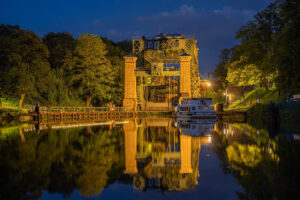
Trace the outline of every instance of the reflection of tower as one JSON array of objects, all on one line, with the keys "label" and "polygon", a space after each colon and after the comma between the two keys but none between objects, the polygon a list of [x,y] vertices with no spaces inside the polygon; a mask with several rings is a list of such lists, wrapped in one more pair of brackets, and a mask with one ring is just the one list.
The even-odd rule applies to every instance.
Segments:
[{"label": "reflection of tower", "polygon": [[123,173],[130,174],[134,174],[138,172],[137,167],[136,155],[137,149],[137,125],[135,120],[131,120],[128,124],[124,124],[123,126],[123,130],[125,135],[125,161],[126,159],[125,167],[125,172]]},{"label": "reflection of tower", "polygon": [[180,135],[180,141],[181,159],[181,164],[180,173],[192,173],[191,160],[191,147],[192,137],[190,136],[184,135]]},{"label": "reflection of tower", "polygon": [[200,138],[202,137],[195,137],[193,138],[192,139],[192,167],[195,171],[194,170],[195,174],[195,177],[194,175],[195,181],[196,182],[197,182],[197,178],[200,176],[199,169],[199,158],[201,147],[201,140]]}]

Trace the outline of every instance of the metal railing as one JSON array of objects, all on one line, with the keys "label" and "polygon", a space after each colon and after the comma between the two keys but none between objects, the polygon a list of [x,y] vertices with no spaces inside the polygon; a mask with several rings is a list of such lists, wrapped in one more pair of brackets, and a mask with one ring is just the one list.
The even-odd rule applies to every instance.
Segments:
[{"label": "metal railing", "polygon": [[[41,113],[46,112],[63,112],[61,113],[70,112],[128,112],[137,111],[135,112],[144,111],[158,111],[156,112],[162,111],[160,112],[172,111],[172,108],[164,107],[152,107],[140,109],[134,109],[126,107],[45,107],[43,106],[38,108]],[[35,106],[31,105],[27,105],[23,107],[26,109],[30,112],[35,112]]]},{"label": "metal railing", "polygon": [[127,111],[131,110],[129,108],[121,107],[40,107],[40,112],[92,112],[109,111]]}]

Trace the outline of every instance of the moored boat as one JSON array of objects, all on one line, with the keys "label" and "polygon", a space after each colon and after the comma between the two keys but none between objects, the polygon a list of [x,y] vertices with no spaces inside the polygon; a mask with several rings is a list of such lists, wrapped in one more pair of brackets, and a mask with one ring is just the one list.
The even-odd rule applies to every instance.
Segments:
[{"label": "moored boat", "polygon": [[182,98],[181,103],[177,106],[176,113],[176,119],[215,119],[217,118],[217,114],[214,108],[212,98]]}]

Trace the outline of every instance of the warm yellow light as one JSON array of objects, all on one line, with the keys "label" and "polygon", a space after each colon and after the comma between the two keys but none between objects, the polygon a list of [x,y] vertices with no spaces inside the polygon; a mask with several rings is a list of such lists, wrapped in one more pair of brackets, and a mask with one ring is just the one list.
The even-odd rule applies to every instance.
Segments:
[{"label": "warm yellow light", "polygon": [[211,84],[212,83],[207,82],[207,86],[209,86],[210,88]]}]

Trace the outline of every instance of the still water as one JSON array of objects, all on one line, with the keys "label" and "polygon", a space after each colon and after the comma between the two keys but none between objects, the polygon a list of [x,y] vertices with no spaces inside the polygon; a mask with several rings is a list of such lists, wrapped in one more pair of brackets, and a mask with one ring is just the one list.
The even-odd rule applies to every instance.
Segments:
[{"label": "still water", "polygon": [[1,128],[0,137],[0,199],[131,199],[258,199],[299,199],[300,161],[300,147],[299,134],[278,134],[270,136],[267,130],[254,127],[245,123],[231,123],[202,120],[187,122],[178,122],[170,118],[144,118],[137,119],[99,122],[95,123],[44,125],[22,125]]}]

